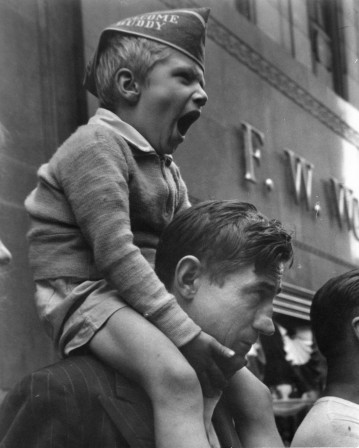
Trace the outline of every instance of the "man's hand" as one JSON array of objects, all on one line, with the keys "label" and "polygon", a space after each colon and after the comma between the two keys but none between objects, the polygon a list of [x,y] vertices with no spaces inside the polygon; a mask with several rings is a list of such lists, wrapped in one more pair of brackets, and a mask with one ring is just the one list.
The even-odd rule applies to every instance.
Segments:
[{"label": "man's hand", "polygon": [[181,348],[182,352],[188,361],[195,370],[201,384],[204,396],[209,397],[215,396],[227,386],[228,380],[234,373],[245,365],[245,360],[235,354],[235,352],[219,343],[215,338],[202,331],[198,336]]}]

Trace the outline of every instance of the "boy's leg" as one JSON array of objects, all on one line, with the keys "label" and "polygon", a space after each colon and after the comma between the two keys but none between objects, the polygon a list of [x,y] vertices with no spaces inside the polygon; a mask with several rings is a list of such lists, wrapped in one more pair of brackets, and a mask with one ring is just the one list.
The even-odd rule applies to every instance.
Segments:
[{"label": "boy's leg", "polygon": [[143,317],[131,308],[126,307],[117,311],[110,317],[102,328],[94,335],[89,344],[90,349],[103,361],[125,375],[139,383],[146,391],[150,397],[154,412],[154,422],[157,448],[209,448],[209,443],[206,435],[203,418],[203,402],[201,388],[195,372],[180,352],[170,340],[154,326]]}]

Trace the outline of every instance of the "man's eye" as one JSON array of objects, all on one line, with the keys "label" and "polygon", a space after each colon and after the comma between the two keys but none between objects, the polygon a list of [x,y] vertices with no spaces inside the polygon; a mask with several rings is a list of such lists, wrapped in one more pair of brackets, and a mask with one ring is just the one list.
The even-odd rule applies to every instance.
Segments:
[{"label": "man's eye", "polygon": [[268,298],[272,298],[273,296],[272,294],[265,290],[257,290],[252,292],[252,298],[257,300],[260,301],[264,301],[268,299]]},{"label": "man's eye", "polygon": [[250,297],[252,301],[257,301],[261,300],[261,294],[259,292],[253,291],[250,293]]}]

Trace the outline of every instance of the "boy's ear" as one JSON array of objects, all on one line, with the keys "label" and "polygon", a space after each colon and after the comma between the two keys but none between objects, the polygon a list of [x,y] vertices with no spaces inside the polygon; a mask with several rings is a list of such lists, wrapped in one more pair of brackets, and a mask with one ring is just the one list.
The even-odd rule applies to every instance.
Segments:
[{"label": "boy's ear", "polygon": [[126,68],[120,68],[116,73],[115,77],[118,89],[122,97],[131,103],[135,103],[138,101],[140,94],[140,84],[136,79],[133,73],[130,69]]},{"label": "boy's ear", "polygon": [[188,300],[192,300],[196,294],[197,291],[200,284],[200,279],[202,270],[202,266],[200,261],[196,257],[192,256],[185,256],[178,262],[176,267],[174,279],[174,286],[176,290],[180,293],[183,298]]}]

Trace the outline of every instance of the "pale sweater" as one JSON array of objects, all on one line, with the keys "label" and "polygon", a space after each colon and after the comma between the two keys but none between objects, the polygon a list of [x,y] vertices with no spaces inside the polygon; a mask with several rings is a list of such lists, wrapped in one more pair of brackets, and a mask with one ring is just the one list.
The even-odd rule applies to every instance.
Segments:
[{"label": "pale sweater", "polygon": [[296,432],[291,445],[293,447],[359,447],[359,405],[355,403],[337,397],[327,396],[317,400],[300,425]]},{"label": "pale sweater", "polygon": [[172,220],[175,213],[190,206],[187,191],[178,168],[168,156],[161,157],[154,151],[145,152],[127,141],[111,128],[90,120],[89,124],[81,127],[60,147],[48,163],[41,166],[38,172],[38,185],[25,201],[25,206],[30,216],[31,226],[28,234],[30,263],[36,280],[65,277],[72,277],[88,280],[104,278],[117,289],[122,299],[152,322],[178,346],[182,346],[199,334],[200,329],[179,306],[174,296],[168,293],[153,270],[154,257],[160,234],[166,225]]}]

